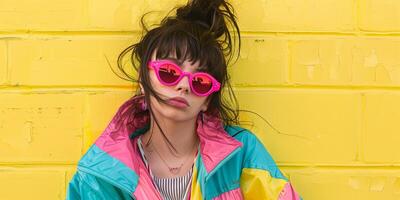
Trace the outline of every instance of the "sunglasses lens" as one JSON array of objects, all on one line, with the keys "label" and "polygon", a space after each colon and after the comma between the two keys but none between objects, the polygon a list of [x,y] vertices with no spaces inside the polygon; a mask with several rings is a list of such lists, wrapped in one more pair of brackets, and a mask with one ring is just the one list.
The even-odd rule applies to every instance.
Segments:
[{"label": "sunglasses lens", "polygon": [[180,77],[180,73],[179,69],[178,69],[174,66],[169,64],[165,64],[159,67],[159,72],[158,72],[160,77],[164,82],[169,84],[174,82]]},{"label": "sunglasses lens", "polygon": [[193,87],[196,92],[201,94],[205,94],[209,91],[211,90],[212,86],[212,81],[208,76],[204,75],[196,75],[193,77],[193,81],[192,83]]}]

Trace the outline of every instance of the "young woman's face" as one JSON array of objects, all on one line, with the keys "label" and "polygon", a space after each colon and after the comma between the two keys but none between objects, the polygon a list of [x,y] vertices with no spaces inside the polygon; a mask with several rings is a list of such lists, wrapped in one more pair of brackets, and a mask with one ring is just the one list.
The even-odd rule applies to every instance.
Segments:
[{"label": "young woman's face", "polygon": [[[153,69],[149,69],[149,75],[152,87],[155,90],[161,94],[161,98],[168,100],[171,98],[178,97],[182,98],[188,102],[188,106],[183,106],[175,101],[170,101],[166,104],[159,102],[151,95],[150,98],[152,108],[157,119],[161,117],[170,119],[174,121],[186,121],[197,117],[198,113],[201,111],[206,111],[208,105],[207,96],[198,96],[192,92],[190,87],[189,80],[188,76],[183,77],[176,85],[170,86],[163,85],[158,79],[156,74]],[[190,61],[186,60],[181,64],[177,63],[175,55],[171,55],[168,59],[174,62],[184,71],[192,73],[196,72],[199,66],[199,62],[197,61],[192,65]],[[152,60],[156,60],[156,55],[157,54],[153,53],[151,59]]]}]

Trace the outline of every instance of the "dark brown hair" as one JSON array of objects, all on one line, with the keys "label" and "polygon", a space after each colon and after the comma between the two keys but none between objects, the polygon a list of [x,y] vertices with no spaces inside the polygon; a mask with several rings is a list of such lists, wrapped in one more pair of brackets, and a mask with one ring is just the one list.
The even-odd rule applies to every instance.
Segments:
[{"label": "dark brown hair", "polygon": [[[199,69],[210,74],[218,80],[221,84],[221,89],[206,98],[211,101],[205,114],[218,115],[222,120],[225,125],[239,124],[239,108],[236,97],[231,87],[229,74],[227,72],[227,67],[238,59],[241,45],[240,32],[236,19],[232,5],[222,0],[190,0],[187,4],[176,9],[176,16],[166,16],[157,27],[148,30],[144,19],[146,14],[141,17],[141,25],[144,32],[140,40],[122,51],[118,58],[118,67],[130,80],[141,84],[145,92],[145,101],[150,102],[150,95],[153,95],[158,101],[165,102],[151,86],[147,65],[153,52],[157,50],[157,59],[162,59],[168,57],[171,53],[176,54],[176,58],[181,61],[188,60],[193,63],[199,61]],[[137,80],[126,72],[122,65],[123,58],[131,51],[130,60],[134,68],[138,73],[138,78]],[[165,136],[152,112],[151,106],[148,102],[148,108],[165,138],[175,151],[175,149],[171,143]],[[139,94],[141,88],[137,87],[136,94]],[[233,29],[233,35],[229,32],[229,28]],[[227,95],[223,95],[226,91]]]}]

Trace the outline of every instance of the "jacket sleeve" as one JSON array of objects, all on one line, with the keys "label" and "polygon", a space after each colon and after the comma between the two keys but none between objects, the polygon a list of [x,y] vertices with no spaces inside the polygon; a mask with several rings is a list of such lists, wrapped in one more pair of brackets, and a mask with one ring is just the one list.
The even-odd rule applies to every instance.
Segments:
[{"label": "jacket sleeve", "polygon": [[241,188],[244,199],[249,200],[263,199],[266,200],[303,200],[294,189],[290,181],[284,173],[279,169],[274,160],[265,147],[253,133],[249,133],[244,141],[245,149],[242,172],[240,180]]},{"label": "jacket sleeve", "polygon": [[78,170],[74,175],[69,183],[66,195],[66,200],[106,200],[113,199],[124,200],[128,200],[134,199],[130,195],[118,188],[100,178],[97,177]]}]

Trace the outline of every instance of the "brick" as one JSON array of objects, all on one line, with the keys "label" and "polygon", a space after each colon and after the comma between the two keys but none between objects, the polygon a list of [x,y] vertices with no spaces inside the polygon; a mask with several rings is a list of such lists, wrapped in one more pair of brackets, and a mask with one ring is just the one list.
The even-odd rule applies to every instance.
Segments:
[{"label": "brick", "polygon": [[378,31],[383,33],[386,32],[400,32],[400,17],[399,13],[400,9],[400,2],[396,0],[365,0],[359,1],[360,15],[359,19],[360,21],[360,29],[364,31]]},{"label": "brick", "polygon": [[82,103],[83,97],[78,94],[63,94],[64,92],[58,94],[25,92],[20,94],[4,93],[0,93],[0,130],[1,134],[0,143],[0,162],[35,163],[67,163],[76,162],[82,153]]},{"label": "brick", "polygon": [[[52,3],[37,0],[22,2],[18,2],[10,0],[6,0],[1,2],[2,11],[0,11],[0,29],[9,31],[12,30],[24,30],[45,31],[49,30],[60,31],[70,31],[74,30],[83,31],[95,30],[112,31],[125,31],[140,30],[139,21],[141,16],[145,13],[151,11],[155,11],[146,18],[149,25],[157,23],[174,7],[188,2],[183,0],[165,1],[139,1],[133,2],[128,0],[114,1],[97,1],[93,0],[83,1],[70,1],[62,0]],[[272,0],[272,1],[260,0],[245,1],[233,1],[232,3],[237,13],[239,22],[243,31],[329,31],[353,31],[355,26],[354,1],[319,1],[315,0],[303,2],[293,0],[287,1]]]},{"label": "brick", "polygon": [[389,39],[360,39],[357,43],[353,50],[353,81],[355,85],[389,86],[400,86],[400,62],[398,58],[400,57],[400,39]]},{"label": "brick", "polygon": [[22,169],[6,168],[4,169],[0,168],[0,188],[1,186],[0,194],[1,198],[5,200],[14,199],[31,199],[54,200],[60,200],[65,199],[65,190],[64,192],[65,184],[64,180],[65,176],[65,172],[57,170],[45,169]]},{"label": "brick", "polygon": [[2,0],[0,3],[0,29],[9,31],[12,30],[33,30],[37,31],[50,30],[57,30],[61,31],[72,30],[78,30],[87,29],[88,17],[85,11],[86,1],[72,1],[68,0],[46,1],[36,0],[24,1]]},{"label": "brick", "polygon": [[[87,96],[85,102],[85,118],[84,141],[84,152],[92,145],[99,135],[101,135],[116,113],[119,107],[132,96],[134,95],[133,93],[134,89],[130,90],[124,91],[117,91],[96,93],[92,93]],[[101,115],[97,114],[101,112]]]},{"label": "brick", "polygon": [[290,75],[294,84],[309,85],[334,85],[347,84],[351,82],[351,70],[352,56],[351,51],[352,47],[352,43],[344,40],[320,40],[317,39],[313,40],[295,40],[290,43],[291,49],[291,68]]},{"label": "brick", "polygon": [[365,94],[365,113],[363,123],[363,154],[366,162],[381,163],[383,164],[400,163],[400,154],[398,150],[398,145],[400,142],[399,134],[400,130],[398,124],[400,117],[400,107],[398,103],[400,100],[400,93],[396,92],[390,92],[379,91],[375,92],[369,92]]},{"label": "brick", "polygon": [[7,45],[6,41],[1,41],[0,39],[0,86],[3,85],[5,85],[7,81]]},{"label": "brick", "polygon": [[[300,2],[292,0],[288,3],[276,0],[271,2],[252,0],[254,1],[231,1],[237,13],[242,30],[249,31],[293,31],[294,28],[297,31],[350,31],[354,30],[355,23],[353,11],[355,5],[353,1],[319,1],[315,0],[308,2]],[[148,24],[159,23],[160,19],[165,16],[168,11],[175,6],[184,4],[188,1],[179,0],[169,1],[153,1],[133,2],[126,0],[115,2],[111,1],[105,2],[89,0],[88,7],[89,24],[92,28],[114,30],[140,30],[139,24],[139,20],[143,13],[150,11],[157,11],[148,16]],[[327,16],[327,12],[333,13]]]},{"label": "brick", "polygon": [[321,40],[317,39],[313,40],[293,40],[290,44],[291,56],[291,69],[290,76],[294,84],[303,85],[342,85],[365,86],[400,86],[400,61],[397,59],[400,55],[400,40],[394,39],[333,39]]},{"label": "brick", "polygon": [[307,168],[300,170],[284,170],[290,175],[291,181],[296,189],[304,199],[311,200],[318,200],[322,199],[326,200],[347,199],[396,199],[400,198],[400,178],[399,180],[400,171],[395,169],[391,170],[391,169],[386,170],[366,168],[355,168],[341,169],[329,168],[325,169],[311,168]]},{"label": "brick", "polygon": [[[11,70],[11,83],[15,85],[49,85],[53,86],[62,85],[132,85],[131,82],[125,81],[113,73],[105,57],[106,55],[110,62],[114,71],[121,75],[122,73],[118,71],[116,61],[120,52],[133,42],[126,38],[113,37],[105,38],[100,37],[91,39],[85,38],[63,38],[48,40],[19,40],[11,41],[9,45],[10,57],[9,65]],[[132,67],[126,63],[125,67],[132,75],[136,74]]]},{"label": "brick", "polygon": [[355,1],[348,1],[344,0],[336,1],[332,0],[324,1],[313,0],[305,1],[290,0],[286,1],[276,0],[242,0],[238,1],[232,1],[233,6],[236,10],[240,26],[243,31],[265,31],[272,32],[276,31],[283,32],[345,32],[354,31],[355,27],[355,19],[354,15]]},{"label": "brick", "polygon": [[[161,1],[163,0],[139,1],[122,0],[120,1],[106,1],[88,0],[88,10],[89,22],[90,28],[94,29],[107,30],[118,30],[122,31],[141,30],[140,23],[139,23],[141,16],[145,13],[151,11],[155,11],[145,17],[147,25],[158,24],[161,20],[167,13],[171,9],[175,6],[181,4],[188,2],[184,0]],[[171,13],[175,15],[175,12]]]},{"label": "brick", "polygon": [[255,112],[264,117],[267,122],[262,121],[262,119],[254,114],[242,113],[241,120],[246,121],[250,120],[254,122],[254,128],[248,123],[244,123],[244,127],[248,128],[260,138],[277,162],[282,163],[290,163],[295,164],[302,163],[325,164],[352,163],[356,162],[357,150],[357,135],[360,134],[361,118],[361,96],[357,93],[346,91],[302,90],[260,89],[238,89],[236,93],[240,104],[240,109],[249,110]]},{"label": "brick", "polygon": [[182,0],[166,1],[155,0],[149,1],[132,1],[128,0],[114,1],[97,1],[93,0],[83,1],[75,1],[59,0],[56,2],[48,2],[35,0],[20,2],[9,0],[5,0],[0,3],[1,10],[0,13],[0,29],[10,31],[17,30],[50,31],[48,30],[57,31],[127,31],[140,30],[139,21],[141,16],[148,11],[156,11],[146,18],[149,24],[158,23],[167,13],[171,9],[176,5],[187,2]]},{"label": "brick", "polygon": [[[266,37],[246,36],[242,38],[241,57],[233,66],[229,66],[228,70],[231,76],[233,84],[238,86],[253,85],[282,85],[287,84],[288,64],[288,42],[283,39],[272,37]],[[248,76],[251,75],[251,78]]]}]

